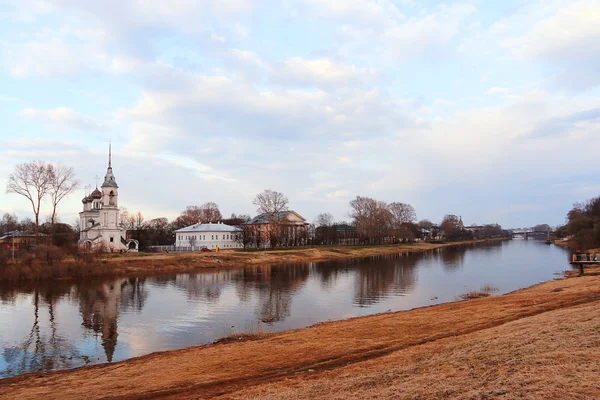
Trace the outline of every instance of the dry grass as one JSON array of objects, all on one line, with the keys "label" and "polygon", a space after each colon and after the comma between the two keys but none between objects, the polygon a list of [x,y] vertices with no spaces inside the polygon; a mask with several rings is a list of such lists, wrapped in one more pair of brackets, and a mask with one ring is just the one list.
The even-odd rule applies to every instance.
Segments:
[{"label": "dry grass", "polygon": [[487,285],[482,286],[479,290],[469,291],[463,294],[460,294],[457,298],[457,300],[468,300],[480,298],[489,297],[493,292],[498,291],[498,288],[492,285],[487,284]]},{"label": "dry grass", "polygon": [[225,398],[432,398],[592,398],[597,392],[600,363],[600,315],[598,311],[600,296],[600,276],[585,277],[552,281],[506,295],[385,314],[321,324],[309,328],[268,335],[258,340],[212,345],[150,355],[119,363],[81,368],[73,371],[16,377],[0,380],[0,398],[36,399],[123,398],[205,398],[221,396]]}]

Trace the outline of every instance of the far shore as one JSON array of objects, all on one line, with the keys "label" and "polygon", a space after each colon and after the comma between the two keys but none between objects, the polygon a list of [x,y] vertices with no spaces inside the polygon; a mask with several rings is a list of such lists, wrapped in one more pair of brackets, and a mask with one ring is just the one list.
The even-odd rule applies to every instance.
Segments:
[{"label": "far shore", "polygon": [[[269,266],[283,264],[331,261],[346,259],[427,251],[449,246],[474,245],[491,241],[508,240],[504,238],[440,243],[419,242],[388,245],[340,246],[317,246],[255,251],[222,250],[218,252],[176,252],[150,253],[142,252],[136,253],[114,254],[108,253],[99,255],[80,270],[76,261],[68,258],[55,267],[39,265],[28,269],[26,274],[19,274],[18,268],[28,268],[17,263],[12,266],[12,274],[0,274],[0,281],[31,280],[50,278],[59,279],[111,276],[131,276],[180,273],[187,273],[210,269],[237,268],[247,266]],[[50,276],[49,269],[55,269]]]},{"label": "far shore", "polygon": [[317,398],[338,399],[406,398],[435,399],[573,399],[596,398],[600,392],[598,385],[600,306],[600,268],[592,268],[587,276],[558,279],[507,294],[319,324],[306,328],[271,334],[236,335],[216,344],[151,354],[125,361],[45,374],[29,374],[0,380],[0,399],[68,399],[134,398],[313,399]]}]

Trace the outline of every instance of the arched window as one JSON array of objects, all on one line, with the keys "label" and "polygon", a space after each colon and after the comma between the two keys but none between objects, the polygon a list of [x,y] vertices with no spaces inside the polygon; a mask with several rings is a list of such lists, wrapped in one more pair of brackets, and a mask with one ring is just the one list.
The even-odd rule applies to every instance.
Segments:
[{"label": "arched window", "polygon": [[114,205],[115,205],[114,201],[114,197],[115,197],[114,191],[111,191],[109,194],[109,205],[113,206]]}]

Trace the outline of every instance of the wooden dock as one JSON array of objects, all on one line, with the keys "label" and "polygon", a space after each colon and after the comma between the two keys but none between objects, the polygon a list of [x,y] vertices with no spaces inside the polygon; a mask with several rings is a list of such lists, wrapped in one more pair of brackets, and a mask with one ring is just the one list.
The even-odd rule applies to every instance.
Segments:
[{"label": "wooden dock", "polygon": [[576,253],[572,255],[572,259],[571,264],[579,267],[580,276],[584,275],[584,266],[589,265],[600,265],[600,257],[595,253]]}]

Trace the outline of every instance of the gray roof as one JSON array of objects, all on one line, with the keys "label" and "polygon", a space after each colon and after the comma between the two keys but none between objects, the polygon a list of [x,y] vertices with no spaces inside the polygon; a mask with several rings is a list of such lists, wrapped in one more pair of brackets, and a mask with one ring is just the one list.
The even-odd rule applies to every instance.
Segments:
[{"label": "gray roof", "polygon": [[196,224],[174,231],[179,233],[186,232],[226,232],[239,231],[240,229],[239,227],[231,226],[226,224],[218,223],[206,223],[202,224]]},{"label": "gray roof", "polygon": [[251,220],[246,223],[250,225],[255,224],[267,224],[273,220],[282,220],[287,218],[289,214],[295,214],[303,220],[301,221],[305,221],[305,219],[293,210],[289,210],[287,211],[282,211],[274,213],[264,213],[259,215],[255,217]]},{"label": "gray roof", "polygon": [[[19,231],[13,231],[5,233],[3,236],[0,236],[0,240],[6,239],[14,237],[36,237],[35,233],[31,233]],[[40,233],[37,234],[38,237],[45,237],[49,235],[47,235],[40,232]]]}]

